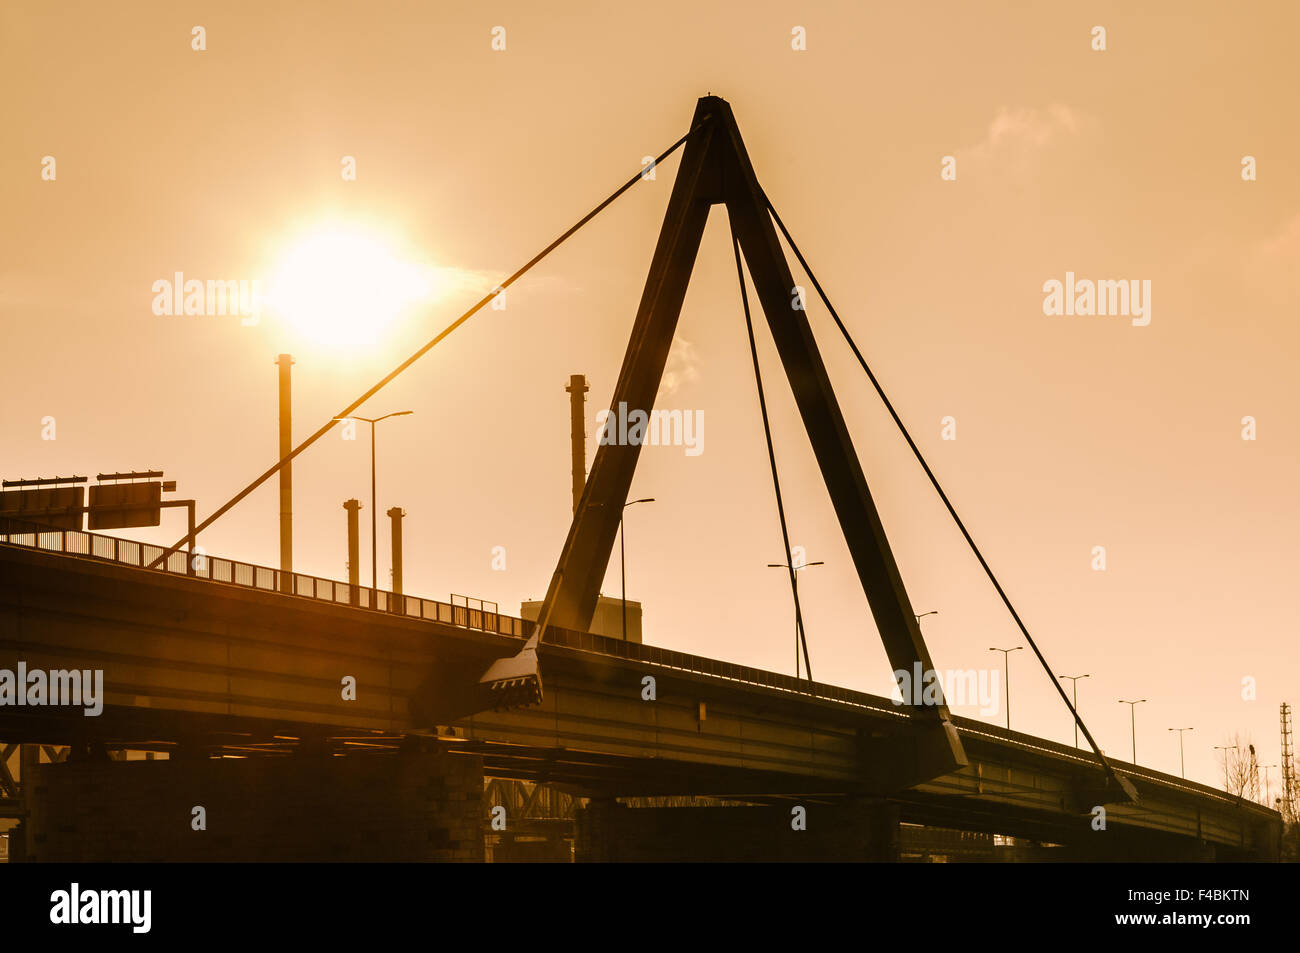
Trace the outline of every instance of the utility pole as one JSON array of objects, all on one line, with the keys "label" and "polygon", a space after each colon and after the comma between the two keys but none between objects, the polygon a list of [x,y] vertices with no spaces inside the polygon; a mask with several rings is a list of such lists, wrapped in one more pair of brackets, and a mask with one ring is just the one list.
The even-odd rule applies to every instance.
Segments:
[{"label": "utility pole", "polygon": [[1180,754],[1180,774],[1185,779],[1185,767],[1183,743],[1183,732],[1195,729],[1188,727],[1181,728],[1169,728],[1168,731],[1178,731]]},{"label": "utility pole", "polygon": [[378,608],[377,571],[377,555],[376,450],[376,424],[392,417],[411,415],[413,411],[405,410],[387,414],[377,418],[370,418],[354,415],[347,417],[334,417],[334,421],[359,420],[371,424],[371,478],[372,500],[371,511],[372,571],[372,583],[370,599],[371,608]]},{"label": "utility pole", "polygon": [[1231,750],[1235,751],[1239,751],[1239,747],[1235,744],[1230,746],[1213,746],[1215,750],[1220,750],[1224,752],[1223,758],[1224,760],[1225,784],[1225,792],[1231,793],[1229,774],[1229,767],[1227,751]]},{"label": "utility pole", "polygon": [[[627,612],[625,562],[624,525],[624,519],[620,515],[619,528],[620,553],[621,599],[622,629],[622,640],[627,641]],[[654,498],[642,498],[625,503],[623,509],[635,504],[656,502]]]},{"label": "utility pole", "polygon": [[1009,689],[1009,654],[1014,651],[1021,650],[1024,646],[1019,646],[1005,649],[991,647],[989,651],[1004,652],[1004,676],[1006,700],[1006,727],[1010,730],[1010,712]]},{"label": "utility pole", "polygon": [[1145,698],[1134,701],[1118,700],[1123,704],[1129,704],[1131,712],[1132,753],[1132,763],[1137,765],[1136,754],[1135,717],[1135,705],[1141,703],[1145,703]]},{"label": "utility pole", "polygon": [[795,637],[796,678],[800,678],[800,651],[802,646],[807,677],[811,683],[810,661],[807,656],[806,635],[803,623],[800,602],[797,590],[797,581],[799,572],[807,568],[824,565],[823,560],[813,562],[805,562],[795,565],[790,563],[776,564],[768,564],[768,568],[782,568],[788,571],[792,587],[792,595],[795,611]]},{"label": "utility pole", "polygon": [[1075,742],[1075,747],[1078,747],[1078,723],[1077,681],[1082,678],[1090,677],[1090,673],[1075,676],[1061,675],[1057,677],[1063,680],[1069,678],[1072,682],[1072,703],[1076,717],[1074,722]]},{"label": "utility pole", "polygon": [[1291,706],[1284,701],[1280,707],[1281,754],[1280,761],[1282,813],[1287,823],[1295,823],[1296,817],[1295,768],[1294,764],[1291,716]]}]

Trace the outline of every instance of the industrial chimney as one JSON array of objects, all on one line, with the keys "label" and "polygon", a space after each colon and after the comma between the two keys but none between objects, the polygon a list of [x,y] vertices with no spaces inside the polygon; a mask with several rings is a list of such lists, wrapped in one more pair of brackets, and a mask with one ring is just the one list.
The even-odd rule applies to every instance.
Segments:
[{"label": "industrial chimney", "polygon": [[[293,589],[292,528],[292,461],[284,463],[279,472],[280,503],[279,508],[281,591],[291,593]],[[282,460],[292,452],[291,417],[291,367],[294,362],[290,354],[280,354],[277,359],[279,370],[279,456]]]},{"label": "industrial chimney", "polygon": [[585,375],[576,374],[570,376],[570,382],[565,389],[570,395],[571,426],[572,480],[572,498],[573,512],[577,512],[579,504],[585,485],[585,395],[589,389]]},{"label": "industrial chimney", "polygon": [[349,587],[349,603],[355,606],[360,604],[359,593],[359,512],[361,505],[357,499],[353,498],[344,502],[343,506],[347,512],[348,579]]},{"label": "industrial chimney", "polygon": [[[402,535],[402,519],[406,513],[399,507],[394,507],[386,511],[391,520],[392,578],[392,592],[399,597],[403,594]],[[390,607],[395,611],[402,612],[402,599],[394,599],[395,607]]]}]

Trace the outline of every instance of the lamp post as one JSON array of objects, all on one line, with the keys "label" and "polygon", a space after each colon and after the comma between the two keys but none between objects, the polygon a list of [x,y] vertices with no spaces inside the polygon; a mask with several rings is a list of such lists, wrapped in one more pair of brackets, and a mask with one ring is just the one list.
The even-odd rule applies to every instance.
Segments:
[{"label": "lamp post", "polygon": [[369,604],[372,609],[377,608],[377,518],[376,495],[376,423],[389,418],[414,414],[410,409],[387,414],[377,418],[368,418],[355,415],[348,417],[334,417],[335,422],[351,419],[360,420],[370,424],[372,433],[371,452],[372,504],[371,508],[372,526],[372,591]]},{"label": "lamp post", "polygon": [[1072,681],[1072,690],[1073,706],[1075,710],[1074,728],[1075,732],[1075,747],[1078,748],[1078,720],[1077,685],[1077,681],[1082,678],[1090,677],[1090,673],[1073,676],[1065,675],[1060,675],[1057,677],[1063,680],[1068,679]]},{"label": "lamp post", "polygon": [[1004,653],[1004,676],[1006,700],[1006,728],[1010,729],[1009,675],[1009,655],[1011,651],[1021,650],[1024,646],[1019,646],[1005,649],[990,647],[989,651],[1000,652]]},{"label": "lamp post", "polygon": [[[622,618],[622,640],[627,641],[625,565],[624,520],[621,512],[619,528],[620,549],[621,600]],[[639,503],[650,503],[655,502],[655,498],[642,498],[625,503],[622,510]]]},{"label": "lamp post", "polygon": [[1223,750],[1224,752],[1225,792],[1231,793],[1230,788],[1228,760],[1227,751],[1230,750],[1238,751],[1240,746],[1234,745],[1229,746],[1213,746],[1214,750]]},{"label": "lamp post", "polygon": [[[778,564],[767,564],[768,568],[784,568],[790,573],[792,588],[792,596],[795,602],[796,616],[796,678],[799,678],[800,666],[800,644],[802,632],[802,619],[797,592],[797,575],[800,570],[814,566],[824,565],[824,561],[815,561],[810,563],[806,562],[794,565],[788,563]],[[808,677],[811,682],[811,673],[809,664],[808,669]]]},{"label": "lamp post", "polygon": [[1271,790],[1269,776],[1269,768],[1278,767],[1275,763],[1269,765],[1263,765],[1265,773],[1265,798],[1264,802],[1265,806],[1271,806],[1270,796]]},{"label": "lamp post", "polygon": [[1183,732],[1194,729],[1190,727],[1182,728],[1169,728],[1168,731],[1177,731],[1179,734],[1180,760],[1180,774],[1185,779],[1185,766],[1183,740]]},{"label": "lamp post", "polygon": [[1144,703],[1146,699],[1140,699],[1135,701],[1119,700],[1119,703],[1130,705],[1131,713],[1131,727],[1132,745],[1133,749],[1132,754],[1132,763],[1137,765],[1136,758],[1135,727],[1135,706],[1140,703]]}]

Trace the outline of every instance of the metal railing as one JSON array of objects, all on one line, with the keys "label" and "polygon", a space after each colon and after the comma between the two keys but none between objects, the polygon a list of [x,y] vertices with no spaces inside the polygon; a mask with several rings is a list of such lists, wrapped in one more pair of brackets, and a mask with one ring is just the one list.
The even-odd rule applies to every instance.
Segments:
[{"label": "metal railing", "polygon": [[[171,553],[154,571],[195,578],[422,619],[477,630],[513,636],[524,635],[524,621],[492,611],[378,590],[302,573],[285,573],[280,570],[208,554],[179,551]],[[166,551],[162,546],[84,531],[51,527],[7,517],[0,517],[0,544],[30,548],[144,569]]]}]

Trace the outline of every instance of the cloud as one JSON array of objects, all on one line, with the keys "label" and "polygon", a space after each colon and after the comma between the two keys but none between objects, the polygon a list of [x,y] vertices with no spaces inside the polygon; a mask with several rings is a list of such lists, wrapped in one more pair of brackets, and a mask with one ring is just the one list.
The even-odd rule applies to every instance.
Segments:
[{"label": "cloud", "polygon": [[678,335],[674,340],[668,356],[660,388],[660,395],[666,397],[672,395],[682,386],[698,379],[699,375],[698,366],[699,360],[697,352],[692,342]]},{"label": "cloud", "polygon": [[1091,119],[1066,105],[1054,104],[1042,109],[1023,106],[1013,107],[1002,105],[989,124],[982,140],[965,151],[969,159],[979,163],[1018,167],[1029,165],[1050,146],[1061,141],[1075,138],[1093,123]]}]

